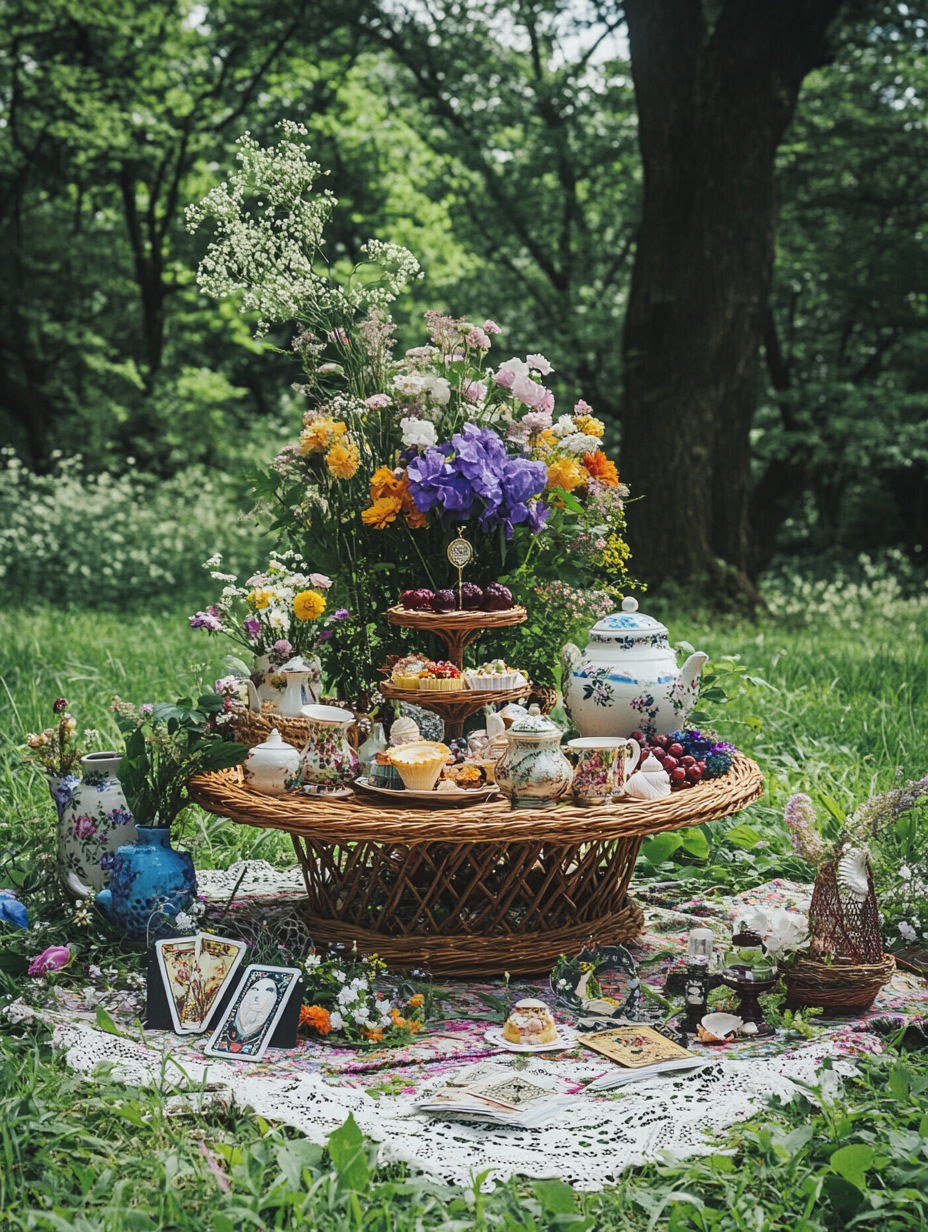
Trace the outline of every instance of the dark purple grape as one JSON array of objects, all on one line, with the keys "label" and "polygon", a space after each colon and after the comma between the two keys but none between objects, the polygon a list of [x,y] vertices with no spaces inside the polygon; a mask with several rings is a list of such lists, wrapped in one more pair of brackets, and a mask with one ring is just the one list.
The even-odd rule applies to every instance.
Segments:
[{"label": "dark purple grape", "polygon": [[513,607],[513,599],[510,589],[499,583],[491,583],[484,589],[484,611],[507,611]]},{"label": "dark purple grape", "polygon": [[465,582],[461,589],[461,606],[463,610],[472,611],[483,610],[484,593],[481,587],[471,582]]},{"label": "dark purple grape", "polygon": [[430,604],[432,611],[439,613],[447,613],[455,611],[457,607],[457,599],[453,590],[449,589],[445,589],[434,593],[432,596]]}]

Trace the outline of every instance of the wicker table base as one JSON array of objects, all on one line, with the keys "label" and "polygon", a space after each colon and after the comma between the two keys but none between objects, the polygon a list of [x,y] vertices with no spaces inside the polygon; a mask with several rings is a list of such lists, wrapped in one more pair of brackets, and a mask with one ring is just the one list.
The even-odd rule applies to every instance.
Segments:
[{"label": "wicker table base", "polygon": [[439,811],[409,803],[373,803],[357,798],[344,801],[295,796],[268,798],[243,786],[239,769],[201,776],[190,783],[191,796],[208,811],[247,824],[289,831],[307,882],[307,923],[318,942],[339,941],[379,955],[393,967],[410,968],[427,964],[435,975],[537,974],[549,970],[560,953],[578,949],[591,938],[599,945],[629,941],[641,931],[643,913],[627,894],[640,844],[649,835],[730,816],[763,794],[762,776],[754,763],[739,755],[728,776],[651,803],[623,802],[589,809],[564,805],[547,812],[512,810],[504,799]]}]

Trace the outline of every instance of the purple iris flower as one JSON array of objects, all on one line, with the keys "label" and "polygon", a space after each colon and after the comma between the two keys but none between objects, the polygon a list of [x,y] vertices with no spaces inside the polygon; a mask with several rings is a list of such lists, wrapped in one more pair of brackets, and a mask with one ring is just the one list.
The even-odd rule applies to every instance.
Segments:
[{"label": "purple iris flower", "polygon": [[257,638],[261,631],[261,625],[258,620],[249,618],[244,623],[244,628],[247,636],[252,639]]}]

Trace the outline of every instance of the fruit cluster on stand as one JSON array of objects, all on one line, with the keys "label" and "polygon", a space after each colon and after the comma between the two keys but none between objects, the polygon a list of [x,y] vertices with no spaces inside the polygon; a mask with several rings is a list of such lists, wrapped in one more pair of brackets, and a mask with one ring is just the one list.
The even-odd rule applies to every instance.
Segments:
[{"label": "fruit cluster on stand", "polygon": [[657,735],[649,738],[639,731],[632,733],[632,738],[638,742],[642,750],[642,762],[651,753],[660,763],[670,778],[672,790],[678,790],[693,786],[704,779],[708,780],[721,777],[730,770],[735,749],[733,745],[719,741],[713,736],[694,730],[673,732],[667,735]]},{"label": "fruit cluster on stand", "polygon": [[401,597],[402,606],[407,610],[418,611],[431,611],[437,613],[449,613],[457,610],[494,612],[511,610],[514,605],[512,594],[508,588],[498,583],[490,583],[484,589],[472,582],[465,582],[460,589],[460,596],[455,589],[444,589],[434,592],[426,588],[418,588],[404,591]]}]

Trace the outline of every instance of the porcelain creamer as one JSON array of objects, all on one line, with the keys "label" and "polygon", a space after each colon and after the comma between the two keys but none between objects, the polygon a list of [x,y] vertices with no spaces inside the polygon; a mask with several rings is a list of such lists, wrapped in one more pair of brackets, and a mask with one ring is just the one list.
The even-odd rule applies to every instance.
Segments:
[{"label": "porcelain creamer", "polygon": [[709,656],[695,651],[679,669],[666,627],[653,618],[637,611],[638,603],[633,597],[624,599],[621,611],[606,616],[592,628],[588,645],[583,653],[571,642],[562,649],[562,687],[565,708],[584,737],[604,736],[627,737],[637,730],[649,737],[681,728],[697,697],[698,678]]},{"label": "porcelain creamer", "polygon": [[302,763],[301,753],[280,736],[278,729],[274,727],[267,741],[252,747],[246,757],[242,767],[245,784],[254,790],[264,794],[283,795],[296,787],[296,779]]}]

